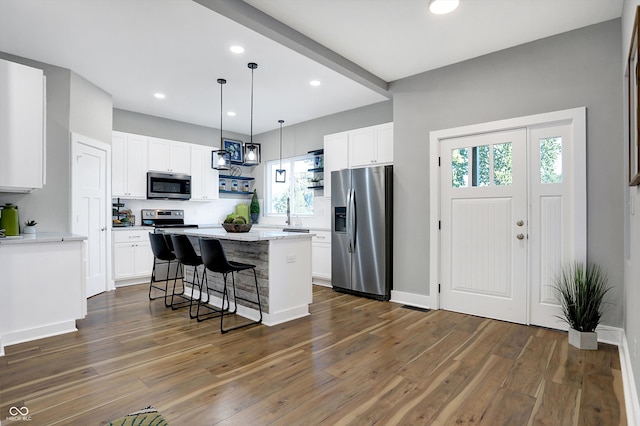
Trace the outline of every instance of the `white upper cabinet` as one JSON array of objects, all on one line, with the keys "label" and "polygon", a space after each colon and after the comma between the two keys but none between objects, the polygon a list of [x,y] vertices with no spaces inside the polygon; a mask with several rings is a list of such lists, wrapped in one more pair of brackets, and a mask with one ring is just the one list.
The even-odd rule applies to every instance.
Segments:
[{"label": "white upper cabinet", "polygon": [[148,170],[148,138],[143,136],[118,132],[112,132],[112,196],[117,197],[135,199],[146,199],[146,174]]},{"label": "white upper cabinet", "polygon": [[149,160],[148,165],[150,171],[190,174],[190,144],[157,138],[149,137]]},{"label": "white upper cabinet", "polygon": [[324,138],[324,197],[331,197],[331,173],[332,171],[344,169],[349,167],[348,160],[348,131],[335,134],[327,135]]},{"label": "white upper cabinet", "polygon": [[213,148],[201,145],[191,144],[191,200],[198,201],[207,201],[214,200],[219,198],[218,186],[219,178],[218,171],[211,168],[211,154]]},{"label": "white upper cabinet", "polygon": [[393,162],[393,123],[387,123],[379,125],[355,130],[349,132],[349,167],[357,167],[388,164]]},{"label": "white upper cabinet", "polygon": [[46,150],[45,139],[45,78],[42,70],[0,59],[0,192],[29,192],[43,187],[45,183]]},{"label": "white upper cabinet", "polygon": [[384,165],[393,163],[393,122],[377,125],[324,136],[324,197],[331,197],[331,172],[336,170],[369,166]]}]

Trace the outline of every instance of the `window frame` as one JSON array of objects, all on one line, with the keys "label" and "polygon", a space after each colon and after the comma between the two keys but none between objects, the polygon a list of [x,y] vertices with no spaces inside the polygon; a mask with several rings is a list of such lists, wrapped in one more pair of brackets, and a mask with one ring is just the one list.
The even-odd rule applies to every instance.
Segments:
[{"label": "window frame", "polygon": [[[282,162],[283,167],[287,162],[289,165],[289,169],[287,170],[286,183],[289,187],[289,194],[292,200],[294,197],[294,193],[293,193],[295,186],[291,184],[294,177],[294,163],[303,160],[310,160],[313,166],[314,156],[310,154],[301,155],[279,159],[272,160],[264,162],[265,165],[264,170],[265,188],[264,215],[268,217],[286,217],[286,213],[276,213],[272,211],[272,185],[276,183],[272,178],[272,167],[279,168]],[[311,213],[300,213],[295,211],[295,203],[292,203],[290,215],[298,217],[314,217],[313,208]],[[315,192],[311,188],[310,192],[315,202]]]}]

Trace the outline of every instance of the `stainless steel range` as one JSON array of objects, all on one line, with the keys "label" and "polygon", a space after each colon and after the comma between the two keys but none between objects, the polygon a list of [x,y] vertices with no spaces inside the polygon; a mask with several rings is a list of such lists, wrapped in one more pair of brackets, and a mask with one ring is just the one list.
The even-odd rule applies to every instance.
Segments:
[{"label": "stainless steel range", "polygon": [[155,228],[197,228],[199,225],[191,224],[184,224],[184,210],[172,210],[150,209],[141,209],[142,217],[142,226],[151,226]]}]

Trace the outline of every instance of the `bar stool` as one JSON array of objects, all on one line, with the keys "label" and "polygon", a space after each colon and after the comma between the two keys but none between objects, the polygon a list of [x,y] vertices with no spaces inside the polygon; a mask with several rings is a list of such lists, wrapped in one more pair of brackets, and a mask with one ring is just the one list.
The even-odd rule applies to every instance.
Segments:
[{"label": "bar stool", "polygon": [[[177,278],[183,279],[183,267],[179,260],[175,256],[169,235],[163,234],[150,233],[149,236],[154,257],[154,264],[150,283],[149,296],[150,300],[154,300],[159,297],[153,298],[151,296],[152,287],[165,292],[164,301],[166,307],[172,307],[174,310],[189,304],[191,299],[184,294],[184,284],[181,291],[176,293]],[[167,263],[167,268],[165,284],[165,288],[156,286],[152,283],[163,281],[157,279],[157,265]],[[175,261],[175,273],[173,279],[173,288],[171,292],[171,297],[169,298],[168,282],[170,278],[171,266],[173,261]],[[180,302],[174,302],[175,297],[183,300]],[[158,258],[161,262],[157,262]]]},{"label": "bar stool", "polygon": [[237,272],[251,269],[253,271],[258,307],[260,316],[258,321],[254,321],[236,326],[228,329],[223,329],[224,309],[220,310],[220,329],[223,334],[229,331],[255,324],[260,324],[262,321],[262,311],[256,272],[255,265],[230,261],[227,260],[224,250],[220,241],[212,238],[199,238],[200,250],[205,268],[213,272],[222,273],[224,283],[223,292],[223,306],[225,297],[227,299],[227,303],[230,309],[228,289],[227,288],[227,276],[231,272],[234,303],[234,310],[227,313],[234,314],[237,312],[237,300],[243,300],[252,303],[256,303],[256,301],[236,296],[235,277],[235,272]]},{"label": "bar stool", "polygon": [[[203,264],[202,258],[196,253],[188,237],[183,234],[171,234],[170,236],[174,250],[175,256],[182,265],[190,266],[194,267],[194,277],[191,283],[192,288],[191,297],[188,301],[190,318],[195,318],[198,316],[193,314],[193,307],[194,295],[196,286],[198,287],[200,295],[199,296],[198,304],[199,306],[202,299],[202,281],[198,274],[198,266]],[[183,279],[183,283],[187,282],[185,276]]]}]

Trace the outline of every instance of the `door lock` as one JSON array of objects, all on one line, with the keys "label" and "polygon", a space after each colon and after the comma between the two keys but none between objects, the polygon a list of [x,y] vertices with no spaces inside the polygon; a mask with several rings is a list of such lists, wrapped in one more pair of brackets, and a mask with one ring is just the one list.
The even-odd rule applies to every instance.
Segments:
[{"label": "door lock", "polygon": [[519,240],[523,240],[524,238],[524,234],[520,233],[521,234],[517,234],[516,238]]},{"label": "door lock", "polygon": [[517,226],[522,226],[524,225],[524,221],[522,220],[518,220],[516,223]]}]

